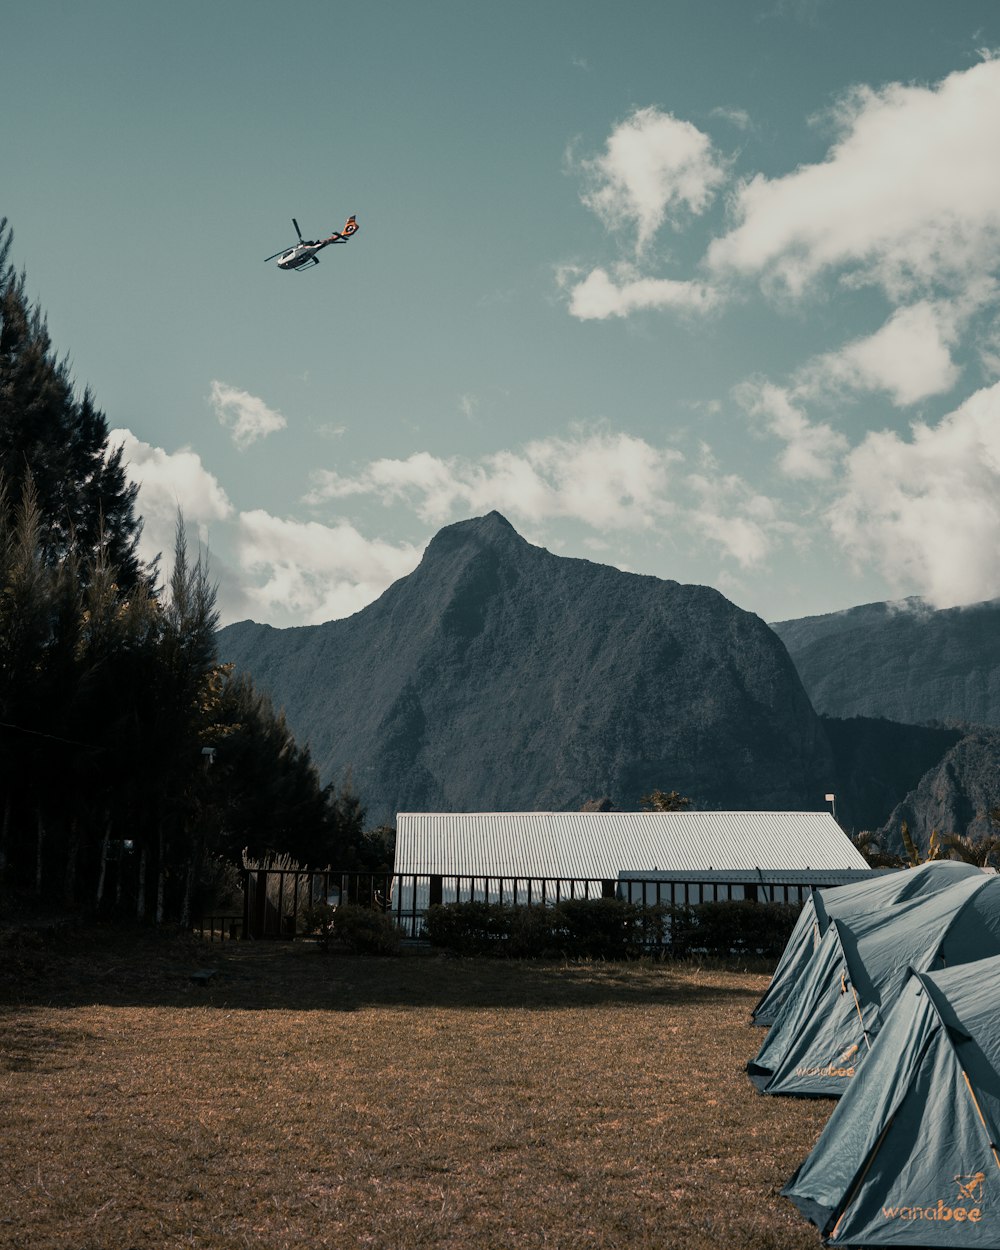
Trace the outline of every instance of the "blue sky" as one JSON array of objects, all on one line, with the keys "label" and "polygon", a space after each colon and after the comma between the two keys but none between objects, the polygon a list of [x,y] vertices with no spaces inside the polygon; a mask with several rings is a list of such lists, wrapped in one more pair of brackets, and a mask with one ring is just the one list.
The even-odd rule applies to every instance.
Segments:
[{"label": "blue sky", "polygon": [[[177,508],[208,548],[223,617],[301,625],[350,614],[414,567],[441,525],[499,508],[525,537],[552,550],[678,581],[710,584],[770,621],[918,593],[940,607],[1000,596],[1000,7],[990,3],[907,0],[662,0],[628,3],[314,3],[38,3],[5,12],[0,100],[0,208],[15,230],[14,253],[80,386],[91,385],[139,484],[147,555],[170,549]],[[356,212],[361,231],[307,274],[282,273],[262,259],[293,240],[292,216],[312,238],[339,227]]]}]

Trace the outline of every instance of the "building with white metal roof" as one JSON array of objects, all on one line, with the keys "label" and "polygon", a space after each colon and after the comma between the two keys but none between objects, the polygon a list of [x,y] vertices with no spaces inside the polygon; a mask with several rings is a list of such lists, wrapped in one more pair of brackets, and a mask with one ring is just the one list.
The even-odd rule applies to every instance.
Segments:
[{"label": "building with white metal roof", "polygon": [[791,874],[819,881],[819,874],[841,880],[858,871],[868,871],[868,865],[829,812],[682,812],[585,812],[401,813],[397,816],[395,873],[404,876],[616,880],[623,876],[699,880],[733,880],[733,873],[748,880]]}]

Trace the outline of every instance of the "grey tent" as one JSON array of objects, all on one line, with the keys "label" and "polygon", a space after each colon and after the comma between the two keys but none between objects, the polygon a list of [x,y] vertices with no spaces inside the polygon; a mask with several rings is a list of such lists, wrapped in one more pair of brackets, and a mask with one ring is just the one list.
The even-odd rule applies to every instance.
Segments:
[{"label": "grey tent", "polygon": [[950,860],[935,860],[912,869],[895,871],[875,878],[834,888],[814,889],[806,901],[768,987],[754,1008],[752,1015],[754,1024],[771,1027],[833,919],[845,920],[879,911],[883,908],[908,899],[929,896],[949,887],[961,878],[982,875],[982,870],[972,865]]},{"label": "grey tent", "polygon": [[762,1092],[839,1097],[858,1070],[889,1015],[911,967],[919,971],[963,963],[1000,953],[1000,876],[979,874],[960,880],[938,894],[904,901],[849,921],[833,919],[793,994],[787,999],[756,1058],[746,1067],[751,1080]]},{"label": "grey tent", "polygon": [[1000,956],[934,972],[913,972],[861,1072],[835,1109],[817,1144],[782,1192],[821,1230],[828,1245],[990,1248],[1000,1244]]}]

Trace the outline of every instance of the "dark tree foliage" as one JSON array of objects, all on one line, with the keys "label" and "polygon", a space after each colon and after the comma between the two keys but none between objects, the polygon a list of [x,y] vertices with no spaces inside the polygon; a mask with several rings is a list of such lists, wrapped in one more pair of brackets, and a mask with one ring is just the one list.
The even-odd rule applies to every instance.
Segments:
[{"label": "dark tree foliage", "polygon": [[383,873],[392,871],[394,861],[395,829],[384,824],[368,831],[365,826],[366,811],[348,775],[340,785],[331,783],[323,790],[326,807],[326,834],[331,866],[339,871]]},{"label": "dark tree foliage", "polygon": [[692,806],[692,800],[675,790],[668,792],[660,790],[654,790],[648,794],[642,796],[640,801],[644,810],[667,812],[677,812],[689,810]]},{"label": "dark tree foliage", "polygon": [[56,360],[43,314],[27,300],[25,274],[17,275],[9,262],[12,233],[5,218],[0,218],[0,469],[12,506],[20,499],[23,483],[30,477],[36,492],[42,523],[39,538],[44,559],[53,564],[72,552],[86,562],[104,548],[123,585],[132,587],[143,573],[136,551],[141,524],[134,511],[137,487],[127,480],[121,448],[109,449],[107,421],[88,391],[76,399],[66,360]]},{"label": "dark tree foliage", "polygon": [[263,860],[268,853],[289,852],[299,861],[321,868],[329,857],[326,834],[326,802],[307,748],[298,747],[281,713],[275,711],[268,697],[255,689],[247,675],[232,676],[231,666],[226,666],[220,701],[220,736],[213,776],[222,783],[219,850],[232,860],[238,860],[244,848],[255,860]]},{"label": "dark tree foliage", "polygon": [[256,855],[286,851],[305,864],[364,868],[385,857],[385,833],[364,834],[364,809],[349,787],[323,789],[308,750],[297,745],[281,715],[250,681],[216,659],[214,590],[202,561],[189,562],[183,523],[179,523],[173,576],[163,600],[144,581],[125,592],[104,549],[82,578],[71,556],[54,566],[43,558],[39,541],[40,513],[29,481],[20,508],[0,510],[0,886],[105,914],[126,913],[147,920],[190,919],[203,863],[220,854],[237,863],[244,847]]},{"label": "dark tree foliage", "polygon": [[156,590],[134,555],[140,524],[133,512],[135,489],[127,485],[119,453],[107,453],[107,425],[88,395],[75,402],[65,369],[54,362],[42,317],[24,303],[24,278],[14,278],[7,263],[11,233],[0,227],[0,897],[29,896],[109,915],[128,915],[148,921],[191,920],[204,865],[239,860],[241,850],[286,852],[315,866],[385,853],[384,837],[363,834],[363,808],[348,787],[323,790],[307,749],[297,746],[282,715],[248,681],[217,661],[215,591],[202,559],[190,560],[182,517],[178,521],[173,573],[165,590]]}]

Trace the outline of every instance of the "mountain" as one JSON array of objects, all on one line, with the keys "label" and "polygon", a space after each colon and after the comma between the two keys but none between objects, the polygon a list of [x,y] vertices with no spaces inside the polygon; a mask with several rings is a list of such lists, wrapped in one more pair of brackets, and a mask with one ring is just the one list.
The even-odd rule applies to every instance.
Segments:
[{"label": "mountain", "polygon": [[860,718],[842,719],[821,717],[833,752],[835,765],[830,786],[836,794],[836,815],[844,829],[876,831],[885,824],[902,798],[919,787],[925,775],[939,766],[942,760],[964,737],[963,729],[902,724],[879,718]]},{"label": "mountain", "polygon": [[774,623],[772,627],[785,644],[816,710],[833,717],[879,717],[914,724],[936,721],[1000,726],[1000,599],[962,608],[933,610],[917,599],[896,603],[874,603],[836,613]]},{"label": "mountain", "polygon": [[932,829],[936,829],[943,834],[955,832],[977,838],[996,835],[997,830],[989,818],[989,811],[1000,806],[1000,729],[981,728],[969,731],[923,776],[919,783],[896,807],[880,832],[886,845],[897,850],[902,848],[901,827],[905,821],[915,842],[926,851]]},{"label": "mountain", "polygon": [[358,614],[322,625],[283,629],[243,621],[219,631],[219,656],[244,670],[283,708],[296,738],[308,744],[325,782],[350,774],[372,824],[392,821],[399,810],[567,810],[601,795],[633,810],[651,789],[677,789],[704,807],[811,809],[819,808],[833,768],[829,744],[785,649],[765,623],[711,589],[631,574],[587,561],[560,557],[529,544],[495,512],[443,528],[431,541],[418,568]]}]

